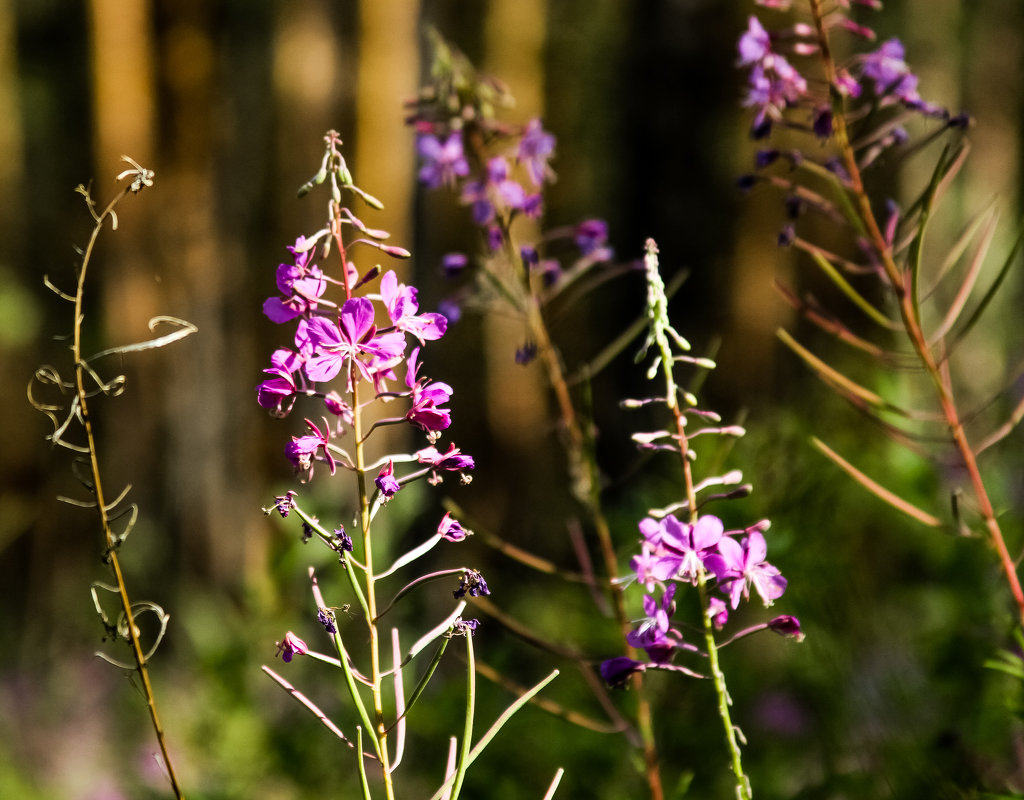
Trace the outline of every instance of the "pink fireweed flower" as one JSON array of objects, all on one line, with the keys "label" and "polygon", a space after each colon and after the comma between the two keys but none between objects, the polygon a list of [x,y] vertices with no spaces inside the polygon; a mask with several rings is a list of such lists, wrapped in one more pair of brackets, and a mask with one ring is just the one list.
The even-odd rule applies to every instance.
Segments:
[{"label": "pink fireweed flower", "polygon": [[429,188],[436,189],[444,185],[453,185],[459,177],[466,177],[469,173],[469,165],[465,157],[460,133],[454,132],[442,141],[439,137],[431,135],[420,136],[417,143],[418,152],[424,158],[424,163],[419,172],[419,180]]},{"label": "pink fireweed flower", "polygon": [[440,483],[443,479],[440,473],[444,471],[458,473],[463,483],[467,483],[471,480],[463,471],[476,467],[473,457],[462,453],[454,444],[450,444],[448,451],[442,454],[432,445],[417,452],[416,456],[419,463],[430,465],[430,476],[427,481],[432,485]]},{"label": "pink fireweed flower", "polygon": [[277,643],[277,654],[286,662],[290,662],[294,655],[304,655],[309,652],[306,643],[289,630],[286,634],[282,642]]},{"label": "pink fireweed flower", "polygon": [[390,269],[382,278],[380,284],[380,293],[392,323],[397,330],[406,332],[417,338],[421,344],[426,340],[437,340],[446,332],[448,320],[440,313],[430,313],[418,314],[417,289],[398,282],[396,273]]},{"label": "pink fireweed flower", "polygon": [[312,251],[300,251],[295,247],[289,247],[295,257],[295,264],[280,264],[277,269],[276,276],[277,287],[284,297],[273,297],[265,301],[263,308],[265,315],[276,323],[283,323],[300,316],[307,315],[317,308],[318,301],[325,292],[327,283],[319,267],[310,263]]},{"label": "pink fireweed flower", "polygon": [[284,417],[289,413],[294,404],[297,388],[292,374],[276,368],[264,369],[264,373],[271,376],[257,386],[257,399],[260,406],[267,410],[275,417]]},{"label": "pink fireweed flower", "polygon": [[715,574],[720,588],[730,599],[730,604],[733,609],[737,608],[741,599],[749,599],[751,587],[757,592],[766,607],[784,593],[787,582],[778,569],[765,561],[767,549],[764,536],[756,530],[740,542],[730,536],[724,536],[718,544],[718,552],[705,558],[705,567]]},{"label": "pink fireweed flower", "polygon": [[754,128],[759,129],[768,122],[781,120],[784,109],[792,106],[807,94],[807,81],[780,55],[772,54],[751,68],[748,90],[742,105],[756,108]]},{"label": "pink fireweed flower", "polygon": [[441,382],[429,382],[426,378],[418,379],[417,374],[419,367],[417,360],[419,347],[413,349],[407,361],[407,368],[405,381],[411,392],[412,405],[406,415],[406,419],[429,435],[436,434],[449,427],[451,420],[451,410],[441,407],[450,400],[453,390],[449,385]]},{"label": "pink fireweed flower", "polygon": [[638,581],[650,590],[654,584],[674,580],[686,581],[696,584],[700,572],[707,568],[706,559],[715,552],[724,534],[724,527],[720,519],[711,515],[701,516],[695,524],[684,523],[671,514],[659,521],[647,517],[638,525],[644,538],[641,554],[631,561],[631,566],[637,574]]},{"label": "pink fireweed flower", "polygon": [[710,597],[708,601],[707,617],[712,623],[716,630],[721,630],[728,621],[729,611],[727,604],[720,597]]},{"label": "pink fireweed flower", "polygon": [[437,528],[437,533],[448,542],[459,542],[465,539],[472,532],[462,527],[461,523],[451,517],[450,512],[447,512],[442,519]]},{"label": "pink fireweed flower", "polygon": [[574,228],[574,240],[581,253],[584,257],[589,257],[594,261],[609,261],[613,256],[612,250],[607,246],[608,228],[606,221],[599,219],[589,219],[581,222]]},{"label": "pink fireweed flower", "polygon": [[874,52],[864,56],[861,67],[862,77],[873,80],[877,95],[890,95],[901,100],[912,102],[920,100],[917,91],[918,78],[911,71],[904,59],[904,48],[901,42],[895,38],[886,41]]},{"label": "pink fireweed flower", "polygon": [[548,163],[553,154],[556,138],[544,130],[539,119],[533,119],[528,124],[517,150],[517,160],[525,166],[532,182],[536,186],[540,186],[547,180],[554,179],[554,174]]},{"label": "pink fireweed flower", "polygon": [[681,633],[671,627],[670,621],[676,607],[673,600],[677,585],[673,583],[666,588],[659,603],[652,595],[645,595],[643,602],[645,618],[639,627],[629,633],[626,638],[629,645],[645,651],[653,663],[668,663],[674,652],[682,643]]},{"label": "pink fireweed flower", "polygon": [[380,471],[374,482],[378,489],[384,497],[390,499],[400,490],[401,486],[394,477],[394,470],[393,461],[389,459],[386,465]]},{"label": "pink fireweed flower", "polygon": [[270,377],[257,386],[258,404],[276,417],[284,417],[289,413],[294,403],[298,388],[294,375],[301,367],[303,359],[299,354],[282,347],[273,353],[271,359],[272,366],[263,372]]},{"label": "pink fireweed flower", "polygon": [[332,475],[336,473],[336,462],[328,447],[329,428],[326,424],[323,434],[308,418],[304,420],[311,433],[307,435],[298,437],[293,436],[291,442],[286,445],[285,452],[287,457],[299,472],[305,473],[308,477],[312,476],[314,462],[317,451],[322,451]]},{"label": "pink fireweed flower", "polygon": [[739,57],[738,66],[746,66],[761,62],[771,51],[771,42],[770,35],[755,16],[750,16],[748,22],[748,29],[740,38],[738,44]]},{"label": "pink fireweed flower", "polygon": [[[400,361],[405,351],[405,335],[397,331],[378,335],[374,319],[374,309],[370,300],[359,297],[347,300],[342,307],[338,322],[324,317],[316,317],[308,322],[308,335],[315,355],[306,361],[305,370],[307,377],[314,382],[329,381],[339,373],[347,361],[351,361],[365,379],[373,381],[375,372],[381,372]],[[370,358],[370,363],[365,362],[363,358]]]},{"label": "pink fireweed flower", "polygon": [[482,181],[471,181],[465,185],[461,200],[471,205],[472,215],[475,223],[482,226],[491,223],[498,213],[524,209],[527,198],[526,192],[520,184],[508,178],[509,167],[506,158],[496,157],[488,161],[486,179]]}]

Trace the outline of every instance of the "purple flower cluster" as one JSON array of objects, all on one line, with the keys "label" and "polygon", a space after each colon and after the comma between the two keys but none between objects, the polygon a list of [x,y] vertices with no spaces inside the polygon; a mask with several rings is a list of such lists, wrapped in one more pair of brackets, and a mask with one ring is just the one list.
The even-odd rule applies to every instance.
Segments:
[{"label": "purple flower cluster", "polygon": [[[421,183],[429,189],[447,188],[454,190],[483,234],[486,247],[482,266],[494,276],[493,262],[515,252],[521,256],[513,266],[520,286],[505,285],[501,294],[506,297],[519,297],[523,287],[532,292],[557,293],[567,273],[576,277],[591,266],[611,261],[613,254],[607,243],[607,225],[601,220],[589,220],[575,227],[566,227],[544,233],[537,242],[517,243],[511,228],[518,218],[537,219],[543,214],[543,189],[557,177],[549,164],[555,155],[556,139],[537,118],[522,125],[507,124],[495,119],[496,96],[508,100],[497,82],[477,72],[463,56],[441,42],[433,71],[434,82],[407,104],[415,109],[406,119],[416,129]],[[461,279],[471,262],[464,253],[453,252],[442,257],[442,270],[446,278]],[[446,315],[454,322],[471,289],[464,286],[443,302]],[[537,350],[526,344],[518,348],[516,362],[528,363]]]},{"label": "purple flower cluster", "polygon": [[[629,646],[645,651],[651,665],[668,665],[678,651],[696,651],[694,646],[684,642],[680,630],[672,625],[672,618],[676,610],[675,595],[680,583],[695,585],[706,580],[717,592],[708,598],[707,615],[716,629],[721,629],[728,620],[730,610],[735,610],[742,600],[749,600],[753,591],[767,608],[785,592],[787,582],[776,567],[766,561],[767,550],[763,532],[768,526],[766,520],[743,531],[726,531],[720,519],[706,514],[691,525],[670,514],[660,519],[646,518],[640,522],[641,552],[629,563],[636,579],[647,591],[643,601],[644,617],[627,638]],[[601,666],[601,674],[609,684],[618,685],[632,672],[646,669],[649,664],[620,656],[606,661]],[[799,622],[789,616],[790,627],[768,623],[767,628],[796,636],[799,632]]]},{"label": "purple flower cluster", "polygon": [[[806,115],[806,121],[788,120],[789,125],[811,129],[819,138],[826,139],[833,133],[830,88],[846,99],[864,98],[884,107],[897,104],[926,116],[940,119],[952,125],[962,125],[966,118],[952,115],[943,107],[923,101],[917,92],[917,79],[905,62],[903,45],[897,38],[886,41],[873,51],[853,56],[846,65],[837,65],[832,76],[832,87],[794,67],[790,59],[820,54],[821,50],[817,30],[811,25],[799,23],[772,31],[767,30],[758,18],[752,16],[738,43],[738,65],[749,72],[743,104],[754,111],[753,132],[754,138],[766,138],[775,124],[785,122],[789,111]],[[876,39],[873,31],[837,11],[824,19],[825,30],[840,29],[868,41]],[[790,3],[762,1],[758,5],[775,10],[787,10]]]},{"label": "purple flower cluster", "polygon": [[[419,376],[421,347],[427,342],[439,339],[445,332],[449,321],[442,313],[420,313],[416,288],[400,283],[394,270],[382,275],[377,295],[351,296],[356,279],[353,265],[348,265],[345,285],[327,278],[313,261],[322,232],[311,240],[301,237],[290,250],[294,257],[293,263],[278,266],[276,283],[281,294],[264,302],[264,314],[276,324],[295,322],[293,347],[275,350],[264,381],[257,386],[257,402],[275,416],[287,417],[299,396],[320,397],[333,423],[324,418],[322,427],[306,419],[307,434],[291,437],[284,454],[302,476],[311,477],[315,462],[325,462],[333,475],[339,465],[352,466],[329,439],[344,434],[343,424],[352,425],[353,411],[342,395],[351,395],[359,383],[371,386],[376,396],[406,398],[409,410],[399,419],[419,429],[432,444],[451,423],[451,411],[446,406],[454,392],[449,385]],[[450,456],[422,460],[433,483],[440,480],[440,471],[462,474],[475,466],[471,456]],[[384,499],[390,498],[400,487],[389,461],[389,472],[378,477],[376,484]],[[339,306],[323,298],[329,283],[345,286],[347,299]],[[404,372],[404,389],[396,389],[397,372]],[[335,390],[326,385],[337,379],[343,383]],[[407,353],[410,337],[419,343]]]},{"label": "purple flower cluster", "polygon": [[[906,63],[903,44],[892,38],[865,52],[856,52],[840,64],[832,60],[833,47],[823,48],[819,36],[829,40],[833,31],[848,33],[868,42],[876,39],[872,30],[850,20],[840,8],[819,20],[820,27],[799,23],[769,31],[753,16],[738,41],[738,66],[748,71],[748,82],[742,104],[753,109],[752,138],[767,139],[776,125],[811,134],[820,142],[834,138],[855,160],[857,170],[862,172],[887,154],[889,165],[899,156],[915,152],[921,140],[913,141],[904,122],[916,114],[948,128],[965,128],[970,118],[964,114],[953,115],[946,109],[919,97],[917,77]],[[738,185],[746,190],[762,179],[789,188],[797,184],[791,174],[799,170],[821,174],[822,169],[834,175],[842,186],[852,189],[851,162],[830,152],[824,155],[817,144],[812,148],[782,150],[766,147],[755,155],[755,173],[741,177]],[[801,245],[796,232],[796,220],[810,210],[832,220],[843,220],[842,212],[830,199],[805,189],[791,189],[785,203],[788,218],[777,238],[781,246]],[[761,1],[758,5],[778,11],[788,9],[790,3]],[[777,161],[788,165],[789,170],[771,175],[765,174]],[[842,114],[843,136],[837,139],[837,115]],[[865,1],[860,4],[875,8],[877,4]]]}]

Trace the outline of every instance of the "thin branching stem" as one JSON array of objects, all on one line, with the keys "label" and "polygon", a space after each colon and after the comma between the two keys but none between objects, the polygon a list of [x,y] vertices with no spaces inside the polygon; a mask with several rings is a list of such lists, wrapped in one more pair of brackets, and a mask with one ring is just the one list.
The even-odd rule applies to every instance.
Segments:
[{"label": "thin branching stem", "polygon": [[[622,590],[613,582],[618,573],[618,562],[609,524],[603,511],[596,465],[570,391],[570,383],[559,351],[552,339],[542,309],[541,289],[532,281],[528,270],[516,270],[520,260],[512,236],[510,219],[500,220],[505,258],[513,274],[522,284],[522,289],[506,286],[500,275],[493,275],[497,288],[525,317],[525,322],[547,376],[547,381],[555,397],[573,497],[583,506],[595,532],[604,569],[603,586],[612,606],[616,621],[624,635],[630,631]],[[643,746],[646,776],[652,800],[665,800],[650,704],[643,690],[643,677],[638,671],[631,678],[637,701],[637,726]],[[487,163],[482,137],[471,130],[469,140],[478,163]],[[637,653],[627,644],[625,653],[632,658]],[[521,300],[524,288],[528,297]]]},{"label": "thin branching stem", "polygon": [[86,388],[87,367],[82,356],[82,322],[86,276],[96,242],[105,222],[109,219],[116,229],[115,208],[129,192],[138,191],[134,183],[123,187],[101,213],[96,213],[89,195],[85,195],[96,223],[82,257],[75,295],[72,351],[75,369],[78,410],[85,432],[92,476],[92,486],[105,540],[106,552],[116,585],[126,623],[127,635],[151,721],[162,755],[167,775],[176,798],[184,798],[168,749],[148,671],[146,658],[140,638],[118,554],[119,540],[112,528],[109,508],[105,500],[97,446],[88,407],[88,392]]}]

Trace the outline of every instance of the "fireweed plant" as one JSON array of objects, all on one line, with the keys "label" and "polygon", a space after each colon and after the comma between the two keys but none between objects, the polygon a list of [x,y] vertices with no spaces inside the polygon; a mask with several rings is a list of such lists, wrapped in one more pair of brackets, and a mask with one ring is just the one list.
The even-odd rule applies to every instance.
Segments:
[{"label": "fireweed plant", "polygon": [[[755,596],[767,607],[783,594],[788,583],[777,568],[766,561],[768,520],[761,520],[742,530],[726,531],[720,518],[704,511],[710,502],[746,497],[751,489],[738,470],[695,478],[697,455],[692,443],[698,437],[741,437],[745,432],[739,425],[722,425],[720,415],[699,406],[697,397],[677,382],[676,371],[683,367],[701,371],[715,368],[713,360],[690,356],[691,345],[671,325],[655,242],[648,239],[644,261],[648,286],[647,315],[650,329],[637,361],[654,351],[646,378],[662,382],[664,395],[623,401],[622,406],[630,410],[655,405],[664,407],[667,428],[632,435],[639,448],[676,459],[680,468],[682,498],[661,509],[653,509],[639,524],[641,551],[631,559],[628,582],[644,588],[643,619],[625,636],[630,647],[645,654],[646,661],[622,655],[602,662],[600,674],[611,685],[623,686],[632,675],[651,670],[663,670],[697,678],[712,679],[730,756],[737,798],[751,798],[751,786],[742,766],[741,749],[742,735],[731,719],[729,693],[719,659],[720,648],[765,629],[796,639],[803,639],[798,618],[782,615],[719,639],[732,611]],[[679,587],[689,587],[699,604],[701,625],[688,639],[684,634],[685,623],[674,621]]]},{"label": "fireweed plant", "polygon": [[[73,306],[71,345],[73,380],[65,379],[57,367],[45,364],[36,370],[27,390],[30,403],[50,419],[55,429],[46,439],[74,454],[73,471],[86,491],[87,499],[64,497],[58,498],[73,506],[96,509],[103,535],[103,562],[109,567],[114,584],[96,580],[91,587],[92,600],[106,639],[128,646],[132,661],[99,650],[96,655],[113,665],[137,676],[160,751],[161,765],[177,798],[184,797],[169,753],[147,665],[163,639],[170,616],[155,602],[131,600],[120,558],[122,546],[133,529],[138,515],[137,505],[128,501],[131,485],[124,487],[113,500],[103,484],[100,455],[91,417],[91,400],[99,396],[117,397],[125,390],[126,376],[101,377],[102,364],[110,357],[162,347],[196,332],[196,326],[178,318],[161,315],[150,320],[149,329],[170,328],[170,332],[146,341],[109,348],[89,355],[83,355],[83,325],[85,318],[85,284],[97,240],[108,221],[114,231],[118,226],[117,207],[124,198],[153,185],[154,173],[125,156],[130,167],[116,177],[125,184],[103,209],[96,204],[89,188],[79,185],[76,190],[83,198],[95,225],[79,262],[74,293],[66,293],[44,277],[45,286]],[[151,642],[146,642],[138,620],[148,612],[156,618],[157,630]],[[120,611],[111,616],[104,601],[113,594]],[[53,399],[41,399],[43,391]]]},{"label": "fireweed plant", "polygon": [[[498,112],[514,103],[501,81],[484,74],[435,31],[429,31],[434,52],[430,81],[407,105],[407,123],[414,128],[421,164],[418,178],[426,189],[455,192],[466,207],[482,244],[474,257],[456,251],[442,257],[443,274],[460,285],[443,304],[453,322],[465,310],[519,319],[523,337],[507,356],[522,365],[539,359],[555,400],[561,444],[566,454],[569,494],[577,504],[586,527],[572,520],[568,526],[581,566],[574,579],[590,585],[605,616],[611,616],[624,635],[630,627],[621,590],[615,583],[618,565],[610,528],[602,507],[601,482],[594,447],[593,426],[586,413],[589,380],[644,329],[644,320],[639,320],[570,376],[549,328],[549,318],[585,297],[591,290],[628,270],[613,266],[606,222],[591,218],[575,225],[540,231],[544,188],[556,177],[551,165],[557,141],[538,118],[521,124],[500,120]],[[653,800],[664,797],[650,707],[638,673],[633,681],[637,709],[632,724],[613,716],[612,725],[626,733],[642,750],[646,778]],[[476,598],[474,604],[525,640],[578,663],[585,675],[593,671],[588,657],[564,644],[564,630],[547,639],[484,598]],[[535,554],[526,552],[488,531],[485,540],[522,564],[548,574],[568,577],[570,572]],[[574,712],[561,714],[594,730],[609,730],[607,725]],[[589,685],[607,711],[613,707],[603,695],[606,690],[598,680]],[[584,531],[590,531],[600,566],[595,572]]]},{"label": "fireweed plant", "polygon": [[[978,458],[1012,431],[1024,414],[1024,401],[1017,401],[1007,417],[992,423],[989,402],[976,409],[962,408],[967,387],[953,358],[983,317],[1021,250],[1021,236],[983,289],[982,273],[996,225],[992,208],[971,221],[943,256],[925,247],[929,224],[968,154],[961,134],[971,120],[922,98],[898,38],[878,43],[872,29],[851,19],[849,2],[760,0],[773,16],[791,10],[796,17],[769,29],[753,15],[739,41],[739,65],[749,77],[744,103],[753,113],[752,137],[763,145],[756,153],[756,171],[740,180],[744,189],[765,183],[782,191],[789,218],[778,237],[781,246],[794,248],[827,277],[846,306],[832,305],[780,286],[781,293],[809,321],[852,349],[878,372],[921,378],[917,406],[903,405],[854,380],[814,354],[781,329],[780,339],[838,394],[878,424],[889,437],[920,457],[932,460],[943,474],[964,477],[951,487],[952,519],[945,520],[915,505],[867,475],[817,438],[814,446],[869,491],[922,524],[970,535],[979,530],[995,550],[1020,623],[1024,623],[1024,599],[1015,556],[1009,547]],[[939,140],[946,140],[920,193],[904,206],[875,187],[912,157]],[[772,147],[771,136],[782,128],[793,141],[803,136],[808,145],[801,148]],[[863,0],[855,5],[877,10],[876,0]],[[836,42],[851,53],[838,58]]]},{"label": "fireweed plant", "polygon": [[[447,479],[468,485],[475,460],[452,444],[439,448],[440,436],[451,425],[451,386],[422,374],[421,351],[444,334],[449,322],[442,313],[419,313],[416,288],[400,283],[395,272],[375,265],[360,273],[349,255],[355,250],[370,250],[403,259],[410,255],[406,250],[385,243],[388,233],[367,227],[343,199],[347,193],[378,209],[382,203],[355,185],[341,153],[338,133],[329,131],[320,171],[300,189],[300,196],[325,183],[330,187],[326,227],[290,246],[291,262],[277,266],[277,294],[266,300],[262,311],[274,323],[293,326],[292,345],[276,350],[257,390],[258,403],[276,417],[289,417],[300,402],[318,409],[303,420],[303,430],[288,442],[283,452],[303,484],[313,479],[350,477],[354,495],[338,502],[338,518],[354,507],[352,527],[340,523],[326,526],[304,509],[295,489],[277,497],[266,512],[299,518],[304,542],[314,538],[334,552],[351,590],[351,603],[328,606],[313,569],[309,569],[316,619],[333,646],[334,656],[317,652],[290,630],[276,646],[284,663],[299,655],[315,659],[340,671],[342,690],[358,719],[352,735],[333,722],[317,705],[274,670],[265,666],[264,671],[319,719],[354,754],[363,796],[398,797],[393,775],[403,758],[409,713],[433,675],[450,639],[460,637],[465,641],[467,669],[467,707],[461,741],[454,736],[435,798],[453,800],[460,794],[466,770],[509,717],[555,677],[557,670],[517,699],[474,744],[474,712],[476,692],[473,637],[479,621],[463,617],[467,598],[491,593],[481,572],[465,565],[408,578],[408,568],[440,543],[461,543],[471,533],[447,512],[418,545],[382,569],[374,558],[377,513],[402,500],[402,488],[420,479],[435,487]],[[438,579],[454,585],[451,613],[404,649],[397,628],[390,628],[388,663],[381,631],[384,618],[400,600],[420,594]],[[368,639],[368,666],[359,666],[343,639],[336,612],[353,604],[361,613]],[[384,453],[378,433],[388,425],[403,425],[425,438],[424,446],[411,453]],[[405,673],[414,659],[433,645],[433,658],[421,668],[414,688],[407,695]],[[338,277],[332,277],[320,266],[334,252],[340,265]],[[370,773],[379,777],[378,789],[371,792]],[[551,797],[560,779],[560,770],[547,793]]]}]

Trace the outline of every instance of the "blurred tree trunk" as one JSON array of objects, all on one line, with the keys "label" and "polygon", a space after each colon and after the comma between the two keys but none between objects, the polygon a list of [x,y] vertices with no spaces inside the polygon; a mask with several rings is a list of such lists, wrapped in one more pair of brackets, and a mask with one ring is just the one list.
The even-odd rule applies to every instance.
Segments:
[{"label": "blurred tree trunk", "polygon": [[[393,243],[407,248],[411,247],[411,218],[415,164],[413,138],[402,122],[402,100],[414,95],[418,85],[420,56],[419,5],[418,0],[361,0],[359,16],[359,64],[356,83],[355,144],[354,175],[358,184],[383,201],[384,211],[370,211],[367,223],[390,232]],[[382,265],[385,269],[394,264],[402,280],[413,280],[402,263],[392,259]]]},{"label": "blurred tree trunk", "polygon": [[162,405],[167,420],[168,518],[177,520],[184,572],[228,586],[238,579],[240,557],[245,546],[246,508],[239,498],[246,486],[235,478],[240,464],[246,462],[246,441],[237,410],[246,377],[231,325],[233,298],[247,276],[238,243],[227,235],[217,196],[219,135],[231,107],[219,93],[217,30],[208,5],[198,0],[169,0],[161,6],[161,72],[165,82],[163,162],[168,176],[158,185],[160,213],[159,244],[169,300],[165,301],[168,312],[177,312],[198,327],[197,335],[162,352],[169,373]]},{"label": "blurred tree trunk", "polygon": [[[514,359],[516,349],[526,344],[526,329],[519,319],[491,313],[485,320],[486,374],[486,406],[492,433],[502,445],[522,456],[528,456],[551,431],[554,422],[541,363],[538,359],[525,366],[517,364]],[[486,59],[482,69],[507,84],[517,103],[511,119],[525,123],[530,117],[543,117],[545,82],[543,52],[547,34],[546,0],[491,0],[484,30]],[[520,245],[537,240],[537,225],[522,218],[517,224]]]},{"label": "blurred tree trunk", "polygon": [[[144,166],[152,169],[155,152],[155,111],[154,48],[151,10],[147,2],[125,4],[116,0],[88,0],[93,111],[93,152],[94,198],[102,204],[119,189],[113,178],[129,166],[120,160],[122,155],[128,155]],[[102,269],[103,297],[95,306],[106,310],[105,338],[112,343],[123,343],[144,337],[148,320],[160,312],[161,301],[152,264],[145,264],[146,241],[154,217],[155,199],[147,195],[144,200],[124,204],[119,212],[127,222],[105,244],[105,262]],[[149,384],[148,377],[139,383]]]}]

